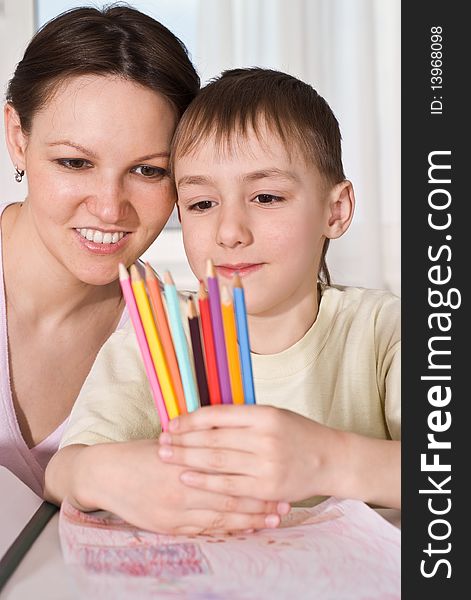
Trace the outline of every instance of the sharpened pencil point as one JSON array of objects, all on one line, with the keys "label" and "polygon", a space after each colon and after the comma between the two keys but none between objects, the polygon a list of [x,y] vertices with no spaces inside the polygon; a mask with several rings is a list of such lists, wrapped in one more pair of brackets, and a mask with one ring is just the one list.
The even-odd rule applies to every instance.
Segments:
[{"label": "sharpened pencil point", "polygon": [[197,315],[196,309],[194,301],[193,296],[189,296],[188,300],[187,301],[187,315],[189,319],[195,318]]},{"label": "sharpened pencil point", "polygon": [[242,285],[240,277],[238,272],[235,272],[232,279],[233,285],[233,287],[242,288]]},{"label": "sharpened pencil point", "polygon": [[150,264],[147,261],[145,264],[145,269],[146,279],[156,279],[156,276],[154,271]]},{"label": "sharpened pencil point", "polygon": [[174,286],[175,284],[170,272],[169,271],[165,271],[164,276],[164,280],[165,284],[166,284]]},{"label": "sharpened pencil point", "polygon": [[216,271],[212,259],[208,259],[207,262],[207,277],[216,277]]},{"label": "sharpened pencil point", "polygon": [[231,298],[230,293],[228,287],[224,285],[221,290],[221,302],[226,305],[231,304]]},{"label": "sharpened pencil point", "polygon": [[123,281],[129,279],[129,274],[124,264],[123,263],[119,263],[119,279]]},{"label": "sharpened pencil point", "polygon": [[142,280],[142,278],[139,271],[135,265],[131,265],[130,270],[131,278],[132,282],[137,282]]},{"label": "sharpened pencil point", "polygon": [[203,280],[200,280],[199,284],[199,288],[198,297],[199,299],[203,300],[207,299],[208,296],[206,288]]}]

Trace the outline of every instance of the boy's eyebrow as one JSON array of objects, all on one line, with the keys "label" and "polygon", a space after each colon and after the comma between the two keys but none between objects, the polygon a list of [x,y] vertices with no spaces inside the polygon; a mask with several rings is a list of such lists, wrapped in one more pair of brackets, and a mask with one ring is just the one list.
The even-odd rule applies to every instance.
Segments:
[{"label": "boy's eyebrow", "polygon": [[254,171],[244,175],[242,179],[246,181],[254,181],[260,179],[272,177],[277,177],[291,180],[295,182],[299,182],[299,178],[294,172],[290,171],[283,170],[275,168],[266,169]]},{"label": "boy's eyebrow", "polygon": [[179,179],[176,185],[178,187],[194,185],[204,185],[213,183],[213,179],[209,177],[205,176],[195,175],[187,175],[189,176],[184,176]]},{"label": "boy's eyebrow", "polygon": [[[265,178],[276,177],[287,179],[295,182],[299,182],[299,177],[293,172],[274,168],[259,170],[245,174],[241,177],[242,181],[250,182]],[[214,181],[211,177],[200,175],[190,175],[181,177],[177,183],[177,187],[180,187],[194,185],[206,185],[214,183]]]},{"label": "boy's eyebrow", "polygon": [[[96,153],[89,149],[79,144],[73,142],[69,140],[60,140],[51,142],[47,145],[52,146],[50,147],[63,145],[71,147],[93,158],[97,158]],[[169,157],[169,151],[163,151],[143,156],[134,160],[134,162],[140,162],[162,157],[165,158]]]}]

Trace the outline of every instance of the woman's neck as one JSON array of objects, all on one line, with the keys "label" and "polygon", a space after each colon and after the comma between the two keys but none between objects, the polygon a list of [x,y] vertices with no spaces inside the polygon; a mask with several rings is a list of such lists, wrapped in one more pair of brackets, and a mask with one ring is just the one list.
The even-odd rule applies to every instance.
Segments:
[{"label": "woman's neck", "polygon": [[77,314],[109,299],[112,305],[115,300],[117,309],[122,301],[118,281],[103,286],[86,284],[75,277],[54,257],[49,253],[30,226],[27,219],[21,215],[21,205],[13,205],[5,210],[1,218],[4,277],[8,309],[20,314],[31,323],[49,321],[57,324],[67,319],[72,314]]},{"label": "woman's neck", "polygon": [[303,337],[313,324],[317,316],[320,299],[320,294],[314,284],[311,290],[300,297],[297,301],[293,302],[293,296],[289,300],[289,305],[277,307],[276,311],[270,311],[266,313],[248,316],[251,350],[257,354],[275,354],[283,351],[292,346]]}]

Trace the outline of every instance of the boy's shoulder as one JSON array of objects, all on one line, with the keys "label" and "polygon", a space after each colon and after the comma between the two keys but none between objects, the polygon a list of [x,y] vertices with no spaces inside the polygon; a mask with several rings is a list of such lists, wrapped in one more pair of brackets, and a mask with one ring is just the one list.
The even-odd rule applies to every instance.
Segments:
[{"label": "boy's shoulder", "polygon": [[384,290],[351,286],[338,285],[322,286],[321,293],[322,296],[321,305],[324,304],[324,310],[332,317],[336,314],[356,320],[381,321],[394,321],[399,325],[401,304],[400,298],[391,292]]},{"label": "boy's shoulder", "polygon": [[349,286],[334,284],[336,285],[324,286],[321,287],[321,294],[323,301],[337,303],[343,308],[353,307],[354,308],[363,305],[375,306],[380,307],[386,305],[390,305],[398,309],[400,308],[400,298],[391,292],[385,290],[353,286]]}]

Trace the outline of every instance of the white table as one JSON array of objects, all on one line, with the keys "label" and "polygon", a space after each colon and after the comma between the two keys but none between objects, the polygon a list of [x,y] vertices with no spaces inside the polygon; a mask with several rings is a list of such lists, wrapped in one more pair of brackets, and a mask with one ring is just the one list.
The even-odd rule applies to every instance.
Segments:
[{"label": "white table", "polygon": [[[52,518],[17,568],[0,594],[0,600],[40,600],[44,599],[51,600],[72,600],[76,598],[74,594],[73,587],[63,560],[60,545],[58,530],[58,523],[59,515],[57,512]],[[378,513],[400,529],[401,515],[400,511],[391,509],[376,509]]]}]

